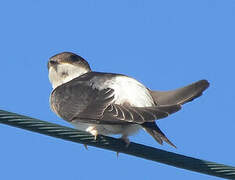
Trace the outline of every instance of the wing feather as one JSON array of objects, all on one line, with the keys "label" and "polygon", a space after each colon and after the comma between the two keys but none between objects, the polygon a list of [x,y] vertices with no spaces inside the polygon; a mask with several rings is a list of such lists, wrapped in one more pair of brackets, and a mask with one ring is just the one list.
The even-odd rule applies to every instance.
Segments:
[{"label": "wing feather", "polygon": [[100,90],[94,88],[87,82],[89,82],[88,78],[83,81],[81,78],[75,78],[75,79],[58,87],[52,92],[51,99],[52,108],[59,116],[68,121],[77,121],[85,123],[108,124],[127,124],[129,123],[142,124],[146,122],[152,122],[158,119],[163,118],[174,112],[178,111],[182,107],[179,105],[166,105],[162,106],[142,107],[135,107],[131,106],[127,103],[122,105],[118,104],[115,104],[115,93],[114,89],[108,88]]},{"label": "wing feather", "polygon": [[[141,124],[145,122],[152,122],[156,120],[156,119],[160,119],[166,117],[170,114],[179,110],[180,110],[181,106],[180,105],[176,105],[164,106],[163,107],[159,106],[149,107],[138,107],[126,106],[122,105],[112,104],[110,108],[108,109],[113,109],[112,111],[108,110],[105,110],[103,116],[102,120],[108,121],[106,120],[111,119],[117,119],[121,121],[125,121],[125,122]],[[174,112],[173,110],[174,108]]]}]

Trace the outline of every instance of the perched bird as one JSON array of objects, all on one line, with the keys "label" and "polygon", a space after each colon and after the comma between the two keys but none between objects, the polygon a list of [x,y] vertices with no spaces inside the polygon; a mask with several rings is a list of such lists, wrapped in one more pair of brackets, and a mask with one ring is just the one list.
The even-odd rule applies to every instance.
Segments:
[{"label": "perched bird", "polygon": [[180,110],[182,105],[200,96],[204,90],[210,86],[207,80],[201,80],[190,85],[171,91],[154,91],[147,88],[138,81],[130,77],[121,74],[97,72],[92,71],[87,61],[78,55],[70,52],[62,52],[51,57],[48,62],[49,78],[53,88],[50,98],[50,104],[51,108],[58,116],[74,125],[76,129],[89,132],[96,137],[99,134],[105,135],[116,134],[122,134],[121,138],[129,145],[129,141],[128,137],[142,128],[147,132],[161,145],[164,141],[174,147],[175,146],[165,135],[156,124],[155,120],[167,117],[167,116]]}]

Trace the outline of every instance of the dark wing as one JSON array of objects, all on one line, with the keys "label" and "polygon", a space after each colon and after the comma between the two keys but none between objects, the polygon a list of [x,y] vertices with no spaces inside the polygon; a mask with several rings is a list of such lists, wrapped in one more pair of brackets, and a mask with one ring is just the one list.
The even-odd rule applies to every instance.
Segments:
[{"label": "dark wing", "polygon": [[142,124],[146,122],[153,122],[157,119],[159,119],[167,117],[168,115],[180,110],[181,106],[179,105],[160,106],[156,107],[157,106],[149,107],[137,107],[129,106],[114,104],[110,104],[104,112],[102,119],[102,120],[107,121],[105,120],[113,119],[117,120],[131,123]]},{"label": "dark wing", "polygon": [[181,106],[179,105],[160,106],[156,107],[157,106],[151,107],[137,107],[129,106],[114,104],[114,90],[110,88],[109,88],[101,90],[99,93],[97,93],[98,96],[81,112],[75,116],[74,115],[73,120],[77,119],[90,120],[96,121],[96,123],[103,124],[115,124],[132,123],[141,124],[145,122],[152,122],[157,119],[163,118],[169,115],[170,114],[180,110]]},{"label": "dark wing", "polygon": [[163,118],[174,112],[178,111],[181,107],[180,105],[170,105],[147,107],[134,107],[125,105],[121,105],[115,104],[114,99],[114,95],[115,93],[113,89],[107,88],[102,90],[98,90],[91,87],[88,83],[88,81],[85,82],[78,79],[75,79],[58,87],[54,90],[51,96],[51,107],[59,116],[68,121],[77,121],[86,123],[103,124],[121,124],[132,123],[141,124],[145,122],[152,122],[157,119]]},{"label": "dark wing", "polygon": [[95,89],[90,85],[84,81],[77,78],[69,82],[62,85],[58,87],[52,92],[50,100],[51,107],[54,112],[62,118],[67,121],[71,121],[75,120],[84,121],[84,123],[99,123],[104,111],[112,102],[114,97],[112,89],[105,89],[101,91]]},{"label": "dark wing", "polygon": [[[79,82],[73,80],[69,82],[55,88],[53,92],[51,93],[50,100],[51,109],[59,116],[65,120],[68,121],[77,113],[78,113],[84,110],[92,97],[92,95],[89,88],[85,86],[79,86]],[[90,94],[90,96],[87,95]]]},{"label": "dark wing", "polygon": [[[88,121],[92,120],[93,121],[97,121],[94,123],[103,124],[102,120],[104,112],[113,102],[114,98],[114,90],[110,88],[107,88],[100,91],[99,91],[96,89],[95,89],[91,92],[94,94],[93,97],[86,106],[83,110],[77,113],[73,116],[72,120],[76,120],[81,119],[78,121],[85,120],[83,121]],[[106,121],[111,121],[108,123],[120,123],[118,119],[111,119]]]}]

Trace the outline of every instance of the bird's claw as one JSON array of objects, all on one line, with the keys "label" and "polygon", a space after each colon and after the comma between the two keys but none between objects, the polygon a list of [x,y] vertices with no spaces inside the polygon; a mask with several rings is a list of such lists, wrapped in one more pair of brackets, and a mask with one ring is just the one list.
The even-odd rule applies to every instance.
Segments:
[{"label": "bird's claw", "polygon": [[126,149],[128,146],[129,148],[130,142],[130,141],[128,137],[127,136],[123,136],[122,135],[121,140],[124,141]]},{"label": "bird's claw", "polygon": [[86,131],[90,133],[94,136],[94,140],[97,140],[98,132],[99,131],[97,131],[95,126],[91,126],[87,128]]},{"label": "bird's claw", "polygon": [[87,144],[83,144],[86,150],[88,150],[88,148]]}]

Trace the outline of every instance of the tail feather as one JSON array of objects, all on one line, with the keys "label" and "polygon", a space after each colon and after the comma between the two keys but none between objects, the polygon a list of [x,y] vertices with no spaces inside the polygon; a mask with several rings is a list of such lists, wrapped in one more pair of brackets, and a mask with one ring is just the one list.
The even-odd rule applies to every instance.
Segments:
[{"label": "tail feather", "polygon": [[[153,91],[149,90],[155,102],[160,109],[164,112],[166,112],[170,114],[180,110],[181,105],[182,105],[193,100],[198,97],[202,95],[203,91],[207,89],[209,86],[209,82],[205,80],[201,80],[199,81],[184,87],[175,90],[162,92],[164,91]],[[163,141],[176,148],[176,147],[165,135],[160,129],[155,122],[146,122],[140,125],[160,144],[163,144]],[[176,107],[177,104],[179,108],[174,108]],[[175,105],[171,107],[170,105]]]},{"label": "tail feather", "polygon": [[209,86],[209,82],[206,80],[201,80],[199,81],[189,85],[175,90],[169,91],[150,91],[151,94],[156,104],[161,105],[177,104],[182,105],[193,100],[198,97],[202,95],[203,91],[207,89]]},{"label": "tail feather", "polygon": [[163,140],[164,141],[175,148],[177,147],[166,137],[166,136],[160,129],[155,122],[145,122],[147,123],[143,123],[142,126],[146,132],[148,132],[158,143],[162,145],[163,144]]}]

